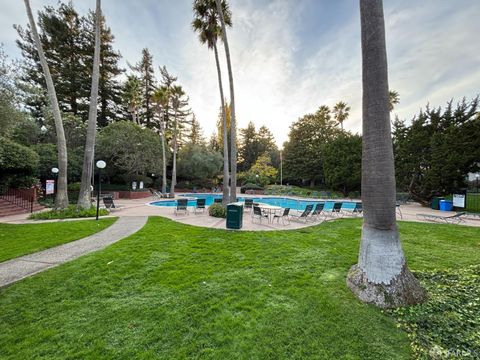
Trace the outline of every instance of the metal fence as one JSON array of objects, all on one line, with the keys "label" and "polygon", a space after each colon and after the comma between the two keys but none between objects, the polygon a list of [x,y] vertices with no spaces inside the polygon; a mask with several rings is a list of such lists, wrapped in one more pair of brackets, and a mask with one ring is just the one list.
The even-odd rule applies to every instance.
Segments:
[{"label": "metal fence", "polygon": [[25,194],[25,193],[18,189],[2,187],[1,185],[0,190],[0,198],[10,203],[25,209],[30,212],[33,212],[34,199],[33,196]]},{"label": "metal fence", "polygon": [[469,212],[480,212],[480,192],[468,192],[466,198],[466,210]]}]

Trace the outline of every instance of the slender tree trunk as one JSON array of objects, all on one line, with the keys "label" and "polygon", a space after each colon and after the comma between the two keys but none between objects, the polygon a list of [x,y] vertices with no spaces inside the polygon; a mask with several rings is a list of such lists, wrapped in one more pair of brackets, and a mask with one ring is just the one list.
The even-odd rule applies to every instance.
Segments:
[{"label": "slender tree trunk", "polygon": [[220,94],[221,100],[222,116],[223,126],[223,155],[224,159],[223,172],[223,197],[222,202],[225,206],[229,201],[230,192],[229,185],[229,169],[228,146],[228,136],[227,121],[224,98],[222,80],[220,64],[219,59],[217,46],[215,41],[214,46],[214,51],[216,63]]},{"label": "slender tree trunk", "polygon": [[95,43],[91,90],[89,112],[87,133],[82,174],[80,191],[77,206],[80,209],[89,209],[91,206],[91,181],[93,165],[94,161],[95,141],[97,125],[97,111],[98,97],[99,79],[100,75],[99,71],[100,63],[100,44],[101,40],[100,36],[101,18],[101,0],[96,0],[96,6],[95,29]]},{"label": "slender tree trunk", "polygon": [[67,151],[65,135],[62,120],[61,114],[58,103],[56,92],[48,65],[39,36],[33,15],[30,5],[29,0],[24,0],[33,38],[35,42],[41,64],[44,74],[47,86],[47,90],[49,97],[52,109],[55,124],[57,140],[58,164],[59,170],[57,184],[57,190],[55,204],[55,208],[64,209],[68,207],[67,176]]},{"label": "slender tree trunk", "polygon": [[[162,168],[162,194],[166,194],[167,178],[166,170],[167,166],[166,167],[166,162],[165,137],[165,127],[163,121],[163,119],[161,119],[161,130],[162,150],[162,161],[163,159]],[[161,116],[160,113],[159,116]]]},{"label": "slender tree trunk", "polygon": [[170,197],[175,197],[176,176],[176,165],[177,145],[177,113],[175,108],[174,123],[173,144],[173,159],[172,176],[170,192]]},{"label": "slender tree trunk", "polygon": [[351,268],[346,283],[362,301],[386,308],[418,303],[425,299],[425,293],[409,270],[404,256],[396,223],[396,209],[395,196],[396,190],[393,151],[391,137],[389,106],[388,75],[382,0],[360,0],[362,53],[363,99],[363,139],[362,162],[362,197],[364,213],[364,219],[358,264]]},{"label": "slender tree trunk", "polygon": [[222,36],[224,44],[226,56],[228,72],[229,76],[230,94],[230,100],[231,122],[230,126],[231,128],[231,137],[230,166],[231,175],[230,180],[230,202],[236,202],[237,167],[237,155],[236,132],[235,102],[234,91],[233,75],[229,48],[223,12],[221,6],[220,0],[216,0],[217,11],[218,11],[220,18],[222,30]]}]

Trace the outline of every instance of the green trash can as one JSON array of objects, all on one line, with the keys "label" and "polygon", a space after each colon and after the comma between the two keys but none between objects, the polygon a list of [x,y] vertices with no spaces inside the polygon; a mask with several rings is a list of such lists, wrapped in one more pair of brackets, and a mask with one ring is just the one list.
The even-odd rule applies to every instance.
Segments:
[{"label": "green trash can", "polygon": [[227,213],[226,228],[229,229],[241,229],[243,224],[243,205],[234,204],[230,204],[228,205],[227,206]]},{"label": "green trash can", "polygon": [[432,200],[431,204],[431,208],[435,210],[439,210],[440,208],[440,201],[445,199],[443,198],[445,197],[433,197]]}]

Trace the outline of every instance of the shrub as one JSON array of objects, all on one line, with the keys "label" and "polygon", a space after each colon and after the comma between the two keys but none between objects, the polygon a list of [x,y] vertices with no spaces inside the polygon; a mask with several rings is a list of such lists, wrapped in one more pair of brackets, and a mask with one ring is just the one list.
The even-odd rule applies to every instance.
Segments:
[{"label": "shrub", "polygon": [[72,191],[72,192],[75,191],[77,192],[81,190],[80,189],[81,183],[79,182],[73,182],[75,183],[70,183],[69,182],[68,187],[67,186],[69,192]]},{"label": "shrub", "polygon": [[4,184],[8,186],[21,187],[25,186],[28,187],[37,181],[33,176],[35,175],[39,162],[39,156],[34,151],[27,147],[2,137],[0,137],[0,167],[1,171],[0,178],[0,183]]},{"label": "shrub", "polygon": [[248,184],[244,184],[241,188],[241,192],[244,193],[245,193],[246,190],[263,190],[264,188],[256,184],[252,183],[246,183]]},{"label": "shrub", "polygon": [[226,218],[227,216],[227,212],[226,207],[221,204],[213,204],[209,207],[208,211],[210,216],[220,218]]},{"label": "shrub", "polygon": [[[82,210],[78,210],[75,205],[70,205],[67,209],[63,210],[53,210],[30,214],[29,219],[39,220],[58,219],[77,218],[92,217],[96,217],[96,207],[91,207],[90,209]],[[108,210],[104,209],[99,209],[99,216],[104,216],[109,214]]]}]

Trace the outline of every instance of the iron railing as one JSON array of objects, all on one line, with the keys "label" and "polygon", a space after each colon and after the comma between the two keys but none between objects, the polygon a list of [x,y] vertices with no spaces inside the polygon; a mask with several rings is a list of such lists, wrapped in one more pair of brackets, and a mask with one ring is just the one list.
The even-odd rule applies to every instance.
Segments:
[{"label": "iron railing", "polygon": [[33,214],[34,201],[34,197],[25,193],[18,189],[3,187],[5,186],[0,186],[0,198],[8,202],[24,209]]}]

